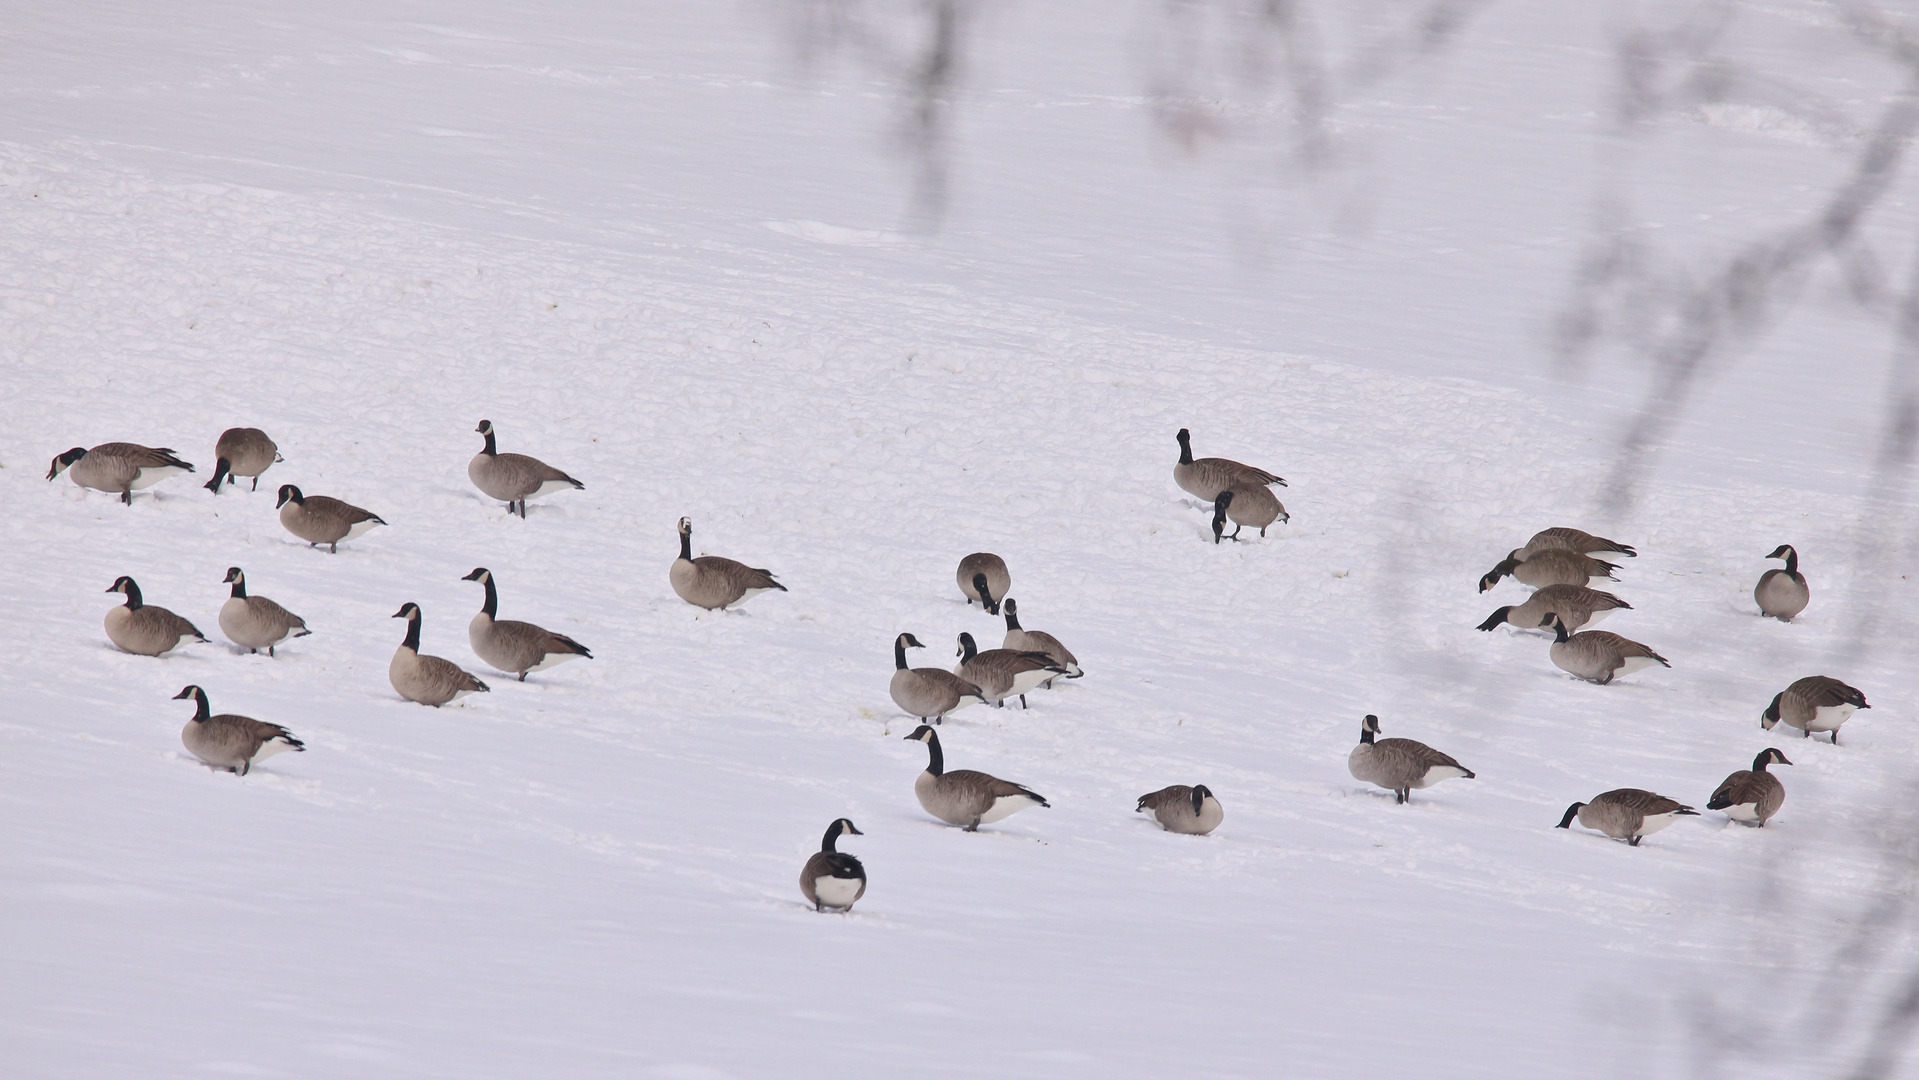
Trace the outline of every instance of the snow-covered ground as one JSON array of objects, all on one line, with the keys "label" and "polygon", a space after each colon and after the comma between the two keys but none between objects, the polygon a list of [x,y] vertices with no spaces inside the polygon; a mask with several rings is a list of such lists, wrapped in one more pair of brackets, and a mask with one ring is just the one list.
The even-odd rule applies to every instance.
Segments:
[{"label": "snow-covered ground", "polygon": [[[940,233],[910,232],[893,83],[856,64],[796,75],[777,8],[663,4],[269,3],[70,6],[14,13],[0,86],[0,562],[6,606],[0,849],[0,1071],[19,1076],[1149,1076],[1813,1076],[1848,1068],[1914,948],[1898,906],[1911,889],[1915,592],[1904,563],[1862,559],[1860,538],[1910,519],[1866,501],[1887,333],[1824,290],[1709,386],[1631,514],[1600,516],[1600,484],[1644,373],[1598,367],[1555,381],[1547,338],[1584,236],[1610,68],[1606,19],[1576,3],[1491,8],[1445,53],[1371,90],[1336,119],[1363,155],[1300,191],[1277,183],[1256,139],[1193,162],[1153,138],[1145,94],[1156,8],[1000,5],[983,16],[956,117],[953,207]],[[1025,782],[1053,802],[967,836],[927,818],[910,791],[926,757],[885,690],[897,632],[928,643],[914,663],[947,665],[959,631],[996,645],[1000,623],[961,602],[952,567],[975,549],[1006,557],[1025,624],[1064,638],[1088,674],[1020,710],[965,709],[941,729],[949,764]],[[1811,129],[1763,100],[1710,113],[1642,154],[1646,211],[1707,250],[1811,209],[1780,194],[1831,182],[1847,128]],[[1612,589],[1635,605],[1606,624],[1674,662],[1603,688],[1565,678],[1538,635],[1473,627],[1523,587],[1476,594],[1477,578],[1539,527],[1578,524],[1639,546]],[[1785,810],[1762,832],[1705,811],[1634,848],[1552,826],[1569,802],[1628,785],[1694,804],[1769,744],[1791,756]],[[1182,425],[1196,448],[1276,470],[1292,520],[1263,541],[1223,547],[1169,477]],[[495,572],[502,611],[582,640],[596,656],[514,683],[467,649],[476,565]],[[243,778],[207,772],[178,743],[192,682],[221,710],[286,724],[308,744]],[[42,476],[53,454],[114,439],[174,447],[202,470],[119,503]],[[1365,712],[1475,769],[1398,807],[1345,772]],[[679,515],[694,519],[694,548],[774,569],[788,587],[728,616],[696,612],[667,586]],[[511,519],[465,479],[479,421],[586,483]],[[1871,101],[1885,73],[1836,73],[1820,8],[1744,11],[1744,32],[1840,99]],[[425,610],[424,648],[479,672],[493,690],[437,711],[398,700],[385,676],[406,600]],[[100,625],[120,573],[217,639],[158,661],[113,650]],[[1833,747],[1758,728],[1759,710],[1794,677],[1826,673],[1872,699]],[[834,817],[852,817],[872,885],[851,916],[817,916],[799,898],[797,869]],[[275,659],[237,654],[216,631],[228,565],[313,627]],[[281,530],[269,490],[284,482],[370,508],[391,523],[327,556]],[[258,491],[201,492],[219,431],[262,426],[284,454]],[[1210,785],[1228,814],[1212,837],[1166,835],[1130,811],[1138,795],[1174,782]],[[1776,543],[1798,546],[1815,601],[1791,626],[1755,617],[1750,592]]]}]

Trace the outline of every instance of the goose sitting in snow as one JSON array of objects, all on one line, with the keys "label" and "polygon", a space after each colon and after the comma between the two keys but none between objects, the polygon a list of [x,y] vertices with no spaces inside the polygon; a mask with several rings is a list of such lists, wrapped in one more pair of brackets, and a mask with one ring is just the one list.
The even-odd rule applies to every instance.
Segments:
[{"label": "goose sitting in snow", "polygon": [[105,592],[124,594],[125,603],[111,608],[103,619],[106,633],[112,644],[129,653],[160,657],[188,643],[201,643],[207,640],[191,622],[165,608],[145,604],[140,588],[130,576],[121,575]]},{"label": "goose sitting in snow", "polygon": [[694,558],[691,553],[690,538],[692,531],[690,518],[682,517],[677,526],[681,551],[670,567],[669,581],[676,594],[690,604],[709,610],[722,610],[742,604],[753,597],[768,591],[787,591],[767,569],[749,567],[732,559],[709,555]]},{"label": "goose sitting in snow", "polygon": [[1139,797],[1135,812],[1151,811],[1156,822],[1166,831],[1194,835],[1207,835],[1223,823],[1223,808],[1206,785],[1173,785]]}]

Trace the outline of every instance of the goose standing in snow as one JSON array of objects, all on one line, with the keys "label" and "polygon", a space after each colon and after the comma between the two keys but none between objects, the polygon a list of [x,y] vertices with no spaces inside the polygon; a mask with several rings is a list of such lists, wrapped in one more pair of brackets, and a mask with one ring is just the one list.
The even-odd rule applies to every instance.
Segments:
[{"label": "goose standing in snow", "polygon": [[1536,591],[1521,605],[1500,607],[1477,627],[1483,631],[1491,631],[1501,624],[1508,624],[1530,630],[1541,629],[1546,613],[1557,613],[1572,632],[1598,624],[1615,610],[1631,610],[1631,605],[1611,593],[1579,586],[1563,585],[1548,585]]},{"label": "goose standing in snow", "polygon": [[583,491],[583,483],[531,456],[497,453],[494,428],[490,421],[482,419],[475,430],[484,436],[484,448],[470,460],[468,468],[469,478],[477,488],[490,497],[506,502],[510,515],[516,512],[525,521],[527,513],[526,500],[570,488]]},{"label": "goose standing in snow", "polygon": [[1181,452],[1173,473],[1176,484],[1182,489],[1207,504],[1215,504],[1222,491],[1241,484],[1256,487],[1271,485],[1287,486],[1285,480],[1273,473],[1228,459],[1214,457],[1193,459],[1190,446],[1190,431],[1182,427],[1175,436]]},{"label": "goose standing in snow", "polygon": [[288,484],[279,489],[278,504],[280,522],[286,530],[313,547],[325,542],[331,553],[337,554],[337,543],[355,539],[376,527],[388,524],[378,515],[340,500],[324,496],[305,496],[298,487]]},{"label": "goose standing in snow", "polygon": [[592,657],[588,649],[573,639],[526,622],[496,620],[497,594],[492,574],[485,568],[476,568],[460,580],[481,582],[485,589],[482,609],[469,623],[469,638],[472,649],[479,657],[499,670],[515,675],[522,683],[529,672],[540,671],[569,660]]},{"label": "goose standing in snow", "polygon": [[1521,561],[1546,550],[1565,550],[1584,555],[1613,555],[1623,557],[1636,557],[1637,553],[1633,547],[1577,529],[1565,527],[1552,527],[1536,533],[1525,546],[1512,552],[1510,558]]},{"label": "goose standing in snow", "polygon": [[1751,823],[1761,827],[1782,807],[1785,794],[1782,782],[1768,771],[1768,764],[1793,765],[1777,748],[1766,748],[1755,757],[1750,770],[1742,770],[1731,773],[1714,792],[1706,805],[1709,810],[1722,810],[1733,820]]},{"label": "goose standing in snow", "polygon": [[185,644],[207,640],[191,622],[164,608],[145,604],[139,587],[131,577],[122,575],[104,592],[124,594],[125,604],[111,608],[104,618],[105,631],[112,643],[124,651],[138,655],[161,656]]},{"label": "goose standing in snow", "polygon": [[1783,720],[1790,727],[1799,728],[1808,739],[1813,732],[1830,732],[1833,745],[1837,744],[1837,731],[1856,710],[1871,708],[1861,691],[1839,680],[1825,676],[1810,676],[1797,680],[1773,698],[1761,718],[1762,728],[1769,731]]},{"label": "goose standing in snow", "polygon": [[181,738],[185,747],[207,765],[244,776],[260,761],[284,751],[304,752],[304,744],[282,726],[232,714],[212,715],[206,693],[198,685],[188,685],[173,700],[192,699],[196,702],[196,712],[183,729]]},{"label": "goose standing in snow", "polygon": [[1547,549],[1521,560],[1515,553],[1499,563],[1480,580],[1479,591],[1483,593],[1496,586],[1501,578],[1510,575],[1523,584],[1536,588],[1560,584],[1584,587],[1594,578],[1617,580],[1613,575],[1617,565],[1564,549]]},{"label": "goose standing in snow", "polygon": [[1798,556],[1792,545],[1780,545],[1768,558],[1785,560],[1785,567],[1769,569],[1762,574],[1753,595],[1763,615],[1776,618],[1783,622],[1789,622],[1809,605],[1810,593],[1806,579],[1798,570]]},{"label": "goose standing in snow", "polygon": [[1212,529],[1216,546],[1221,541],[1225,523],[1229,516],[1235,524],[1235,531],[1229,538],[1238,541],[1241,528],[1250,526],[1258,528],[1262,539],[1266,534],[1266,528],[1276,520],[1289,523],[1290,518],[1282,504],[1267,486],[1237,484],[1220,493],[1214,502]]},{"label": "goose standing in snow", "polygon": [[986,700],[976,685],[950,672],[936,668],[908,668],[904,649],[924,647],[911,633],[902,633],[896,638],[894,649],[896,668],[889,686],[891,697],[902,710],[924,722],[940,723],[946,714],[972,704],[984,704]]},{"label": "goose standing in snow", "polygon": [[721,609],[739,605],[761,593],[774,590],[787,591],[768,570],[748,567],[734,560],[717,556],[705,555],[696,559],[691,556],[690,538],[692,530],[690,518],[682,517],[678,524],[680,554],[670,567],[669,580],[676,594],[685,601],[708,610]]},{"label": "goose standing in snow", "polygon": [[244,572],[238,567],[230,567],[223,581],[231,585],[230,598],[222,604],[218,617],[219,626],[230,640],[254,654],[264,648],[273,657],[275,647],[291,638],[310,635],[304,620],[266,597],[248,595]]},{"label": "goose standing in snow", "polygon": [[960,562],[956,571],[956,581],[969,606],[977,600],[989,614],[999,615],[1000,602],[1010,590],[1010,573],[1004,560],[999,555],[983,552],[966,555]]},{"label": "goose standing in snow", "polygon": [[1642,838],[1669,826],[1677,816],[1697,816],[1697,811],[1674,800],[1642,789],[1622,788],[1603,793],[1589,802],[1571,804],[1557,828],[1568,829],[1575,816],[1584,827],[1603,833],[1611,838],[1627,840],[1631,846],[1638,846]]},{"label": "goose standing in snow", "polygon": [[[1018,652],[1042,652],[1066,672],[1064,677],[1072,679],[1081,677],[1083,673],[1074,655],[1055,637],[1047,632],[1023,630],[1019,622],[1016,602],[1010,597],[1002,603],[1007,629],[1002,645],[1002,649]],[[1055,680],[1050,677],[1041,686],[1049,689]]]},{"label": "goose standing in snow", "polygon": [[1645,645],[1606,631],[1587,631],[1574,635],[1569,633],[1565,622],[1555,613],[1549,612],[1541,622],[1542,627],[1551,626],[1556,638],[1550,650],[1551,661],[1557,666],[1578,678],[1604,685],[1620,677],[1658,664],[1670,668],[1671,663]]},{"label": "goose standing in snow", "polygon": [[212,479],[204,487],[218,496],[223,484],[234,484],[239,477],[250,477],[252,481],[251,489],[256,492],[259,476],[272,465],[283,460],[277,451],[277,444],[263,431],[256,428],[230,428],[222,433],[216,443],[216,463]]},{"label": "goose standing in snow", "polygon": [[959,635],[958,655],[962,659],[954,673],[977,686],[988,702],[1000,708],[1008,697],[1019,696],[1023,709],[1027,707],[1025,693],[1039,685],[1068,672],[1042,651],[1020,652],[1001,648],[979,652],[972,636],[964,632]]},{"label": "goose standing in snow", "polygon": [[417,604],[408,601],[391,617],[408,619],[407,637],[395,652],[389,666],[389,680],[394,689],[405,699],[437,708],[474,692],[490,692],[489,686],[451,662],[439,657],[419,654],[422,614]]},{"label": "goose standing in snow", "polygon": [[1448,778],[1474,778],[1475,774],[1452,757],[1415,740],[1398,738],[1376,739],[1380,729],[1379,718],[1369,713],[1363,718],[1360,743],[1349,753],[1348,770],[1355,779],[1394,791],[1396,805],[1410,802],[1410,789],[1429,787]]},{"label": "goose standing in snow", "polygon": [[915,794],[923,808],[934,817],[970,832],[977,831],[980,825],[995,822],[1031,806],[1050,807],[1045,798],[1025,787],[972,770],[945,771],[939,737],[932,727],[922,724],[905,739],[925,743],[929,752],[929,765],[915,781]]},{"label": "goose standing in snow", "polygon": [[194,466],[180,459],[171,448],[153,448],[126,442],[108,442],[89,449],[74,447],[54,458],[46,478],[50,482],[65,470],[77,486],[119,494],[123,504],[131,505],[131,491],[144,489],[174,474],[195,472]]},{"label": "goose standing in snow", "polygon": [[1206,835],[1223,823],[1223,808],[1206,786],[1173,785],[1139,797],[1135,812],[1152,811],[1156,822],[1166,831],[1194,835]]},{"label": "goose standing in snow", "polygon": [[863,835],[848,818],[840,818],[831,823],[824,834],[820,850],[812,854],[804,864],[800,877],[800,887],[805,898],[814,905],[816,911],[847,911],[863,896],[867,881],[862,863],[854,855],[836,851],[836,839],[843,835]]}]

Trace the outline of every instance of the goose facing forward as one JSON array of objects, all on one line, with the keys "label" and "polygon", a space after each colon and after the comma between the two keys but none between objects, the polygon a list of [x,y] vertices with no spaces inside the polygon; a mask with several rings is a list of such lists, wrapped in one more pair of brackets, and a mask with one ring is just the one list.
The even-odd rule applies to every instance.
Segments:
[{"label": "goose facing forward", "polygon": [[282,726],[232,714],[212,715],[206,693],[198,685],[188,685],[173,700],[190,699],[196,701],[196,712],[183,729],[181,737],[184,746],[207,765],[243,776],[256,764],[275,754],[286,751],[304,752],[304,744]]},{"label": "goose facing forward", "polygon": [[1237,485],[1260,487],[1271,485],[1287,486],[1285,480],[1273,473],[1229,459],[1213,457],[1194,459],[1191,452],[1189,429],[1181,428],[1175,436],[1181,451],[1172,475],[1180,488],[1207,504],[1214,504],[1222,492]]},{"label": "goose facing forward", "polygon": [[1565,549],[1547,549],[1520,560],[1517,550],[1480,579],[1479,589],[1482,593],[1491,589],[1504,577],[1510,575],[1523,584],[1536,588],[1560,584],[1585,587],[1594,577],[1617,581],[1612,572],[1619,568],[1613,564]]},{"label": "goose facing forward", "polygon": [[1139,797],[1135,812],[1152,811],[1155,820],[1165,831],[1194,835],[1206,835],[1223,823],[1223,808],[1206,785],[1173,785]]},{"label": "goose facing forward", "polygon": [[1742,770],[1731,773],[1714,792],[1706,805],[1708,809],[1724,811],[1731,819],[1762,827],[1782,806],[1785,795],[1784,787],[1777,777],[1768,772],[1768,764],[1793,765],[1778,749],[1768,747],[1755,757],[1750,770]]},{"label": "goose facing forward", "polygon": [[250,477],[252,481],[251,489],[256,492],[259,476],[272,465],[283,460],[277,451],[277,444],[263,431],[256,428],[230,428],[222,433],[216,443],[216,463],[212,479],[204,487],[218,496],[223,485],[236,483],[238,477]]},{"label": "goose facing forward", "polygon": [[255,654],[263,648],[273,657],[275,647],[291,638],[310,635],[304,620],[266,597],[248,595],[244,572],[238,567],[230,567],[223,581],[231,585],[230,598],[222,604],[218,617],[219,625],[229,640]]},{"label": "goose facing forward", "polygon": [[929,765],[915,781],[915,794],[923,808],[934,817],[970,832],[977,831],[980,825],[995,822],[1031,806],[1050,807],[1046,799],[1026,787],[972,770],[945,771],[939,737],[932,727],[922,724],[905,739],[925,743],[929,752]]},{"label": "goose facing forward", "polygon": [[408,601],[391,617],[408,619],[407,635],[389,663],[389,680],[395,691],[408,700],[438,708],[474,692],[490,692],[490,688],[480,680],[451,662],[439,657],[419,654],[422,614],[417,604]]},{"label": "goose facing forward", "polygon": [[1633,547],[1570,527],[1551,527],[1535,534],[1525,546],[1512,552],[1511,557],[1522,561],[1542,551],[1560,549],[1588,556],[1606,554],[1624,557],[1636,557],[1637,553]]},{"label": "goose facing forward", "polygon": [[1837,744],[1837,731],[1856,710],[1871,708],[1861,691],[1839,680],[1825,676],[1810,676],[1797,680],[1775,696],[1760,718],[1762,728],[1769,731],[1783,720],[1788,726],[1801,729],[1803,737],[1809,738],[1813,732],[1830,732],[1833,745]]},{"label": "goose facing forward", "polygon": [[843,835],[863,835],[848,818],[840,818],[830,824],[823,837],[820,850],[808,858],[801,871],[799,884],[804,897],[814,905],[816,911],[847,911],[862,897],[866,887],[866,875],[862,864],[856,856],[836,851],[836,839]]},{"label": "goose facing forward", "polygon": [[1538,590],[1523,604],[1500,607],[1478,626],[1478,630],[1491,631],[1501,624],[1508,624],[1530,630],[1541,629],[1546,613],[1558,613],[1570,631],[1576,631],[1596,625],[1616,610],[1631,610],[1631,605],[1611,593],[1579,586],[1561,584],[1547,586]]},{"label": "goose facing forward", "polygon": [[1068,673],[1065,668],[1057,664],[1043,651],[1020,652],[1001,648],[979,652],[970,633],[961,632],[957,655],[962,659],[954,674],[978,686],[986,701],[1003,708],[1005,698],[1018,696],[1023,709],[1027,707],[1025,694],[1042,683]]},{"label": "goose facing forward", "polygon": [[902,633],[896,637],[894,648],[896,667],[889,686],[889,692],[896,705],[922,722],[940,723],[945,715],[971,704],[984,704],[986,699],[976,685],[950,672],[936,668],[908,668],[904,649],[924,647],[911,633]]},{"label": "goose facing forward", "polygon": [[956,571],[956,582],[969,606],[977,600],[989,614],[997,615],[1000,611],[1000,602],[1010,590],[1010,572],[1004,560],[998,555],[985,552],[977,552],[965,556],[960,562]]},{"label": "goose facing forward", "polygon": [[278,502],[279,518],[284,528],[298,538],[307,541],[310,547],[327,544],[331,553],[337,554],[337,543],[358,538],[375,527],[388,524],[378,515],[340,500],[324,496],[306,496],[298,487],[288,484],[279,489]]},{"label": "goose facing forward", "polygon": [[529,672],[540,671],[569,660],[593,657],[588,649],[570,637],[552,632],[526,622],[496,620],[497,596],[493,575],[485,568],[476,568],[460,580],[479,581],[485,589],[482,609],[469,623],[470,646],[479,657],[501,671],[513,674],[523,683]]},{"label": "goose facing forward", "polygon": [[[1007,630],[1002,643],[1002,649],[1019,652],[1043,652],[1058,666],[1064,669],[1066,678],[1075,679],[1084,675],[1075,657],[1055,636],[1045,632],[1026,630],[1020,625],[1016,603],[1010,596],[1002,604]],[[1049,678],[1039,685],[1050,688],[1055,679]]]},{"label": "goose facing forward", "polygon": [[1753,594],[1762,614],[1788,623],[1809,605],[1810,593],[1806,579],[1798,570],[1798,556],[1792,545],[1780,545],[1768,558],[1785,560],[1785,567],[1769,569],[1762,574]]},{"label": "goose facing forward", "polygon": [[708,555],[692,558],[690,542],[692,528],[690,518],[682,516],[677,525],[681,552],[671,566],[669,576],[674,591],[684,601],[707,610],[724,609],[742,604],[758,594],[769,591],[787,591],[768,570],[748,567],[732,559]]},{"label": "goose facing forward", "polygon": [[46,478],[50,482],[65,470],[77,486],[118,494],[123,504],[130,505],[132,491],[144,489],[174,474],[195,472],[193,465],[180,459],[171,448],[154,448],[132,443],[110,442],[89,449],[75,447],[55,457]]},{"label": "goose facing forward", "polygon": [[519,454],[497,453],[494,428],[490,421],[482,419],[475,430],[484,436],[484,448],[469,461],[468,471],[470,480],[485,494],[506,503],[510,515],[516,512],[525,521],[527,513],[526,500],[569,489],[584,490],[583,483],[535,458]]},{"label": "goose facing forward", "polygon": [[1399,738],[1375,739],[1380,730],[1379,717],[1369,713],[1363,718],[1360,742],[1349,754],[1349,771],[1354,778],[1393,791],[1396,804],[1409,803],[1411,789],[1429,787],[1443,780],[1453,778],[1474,778],[1475,774],[1450,756],[1417,741]]},{"label": "goose facing forward", "polygon": [[1220,544],[1225,524],[1229,517],[1235,524],[1234,533],[1228,539],[1239,540],[1239,533],[1243,527],[1257,527],[1263,539],[1266,535],[1266,530],[1274,521],[1289,522],[1290,518],[1282,504],[1267,486],[1237,484],[1220,493],[1214,502],[1212,528],[1215,544]]},{"label": "goose facing forward", "polygon": [[1697,811],[1672,799],[1641,789],[1624,788],[1605,792],[1588,802],[1571,804],[1556,827],[1567,830],[1576,816],[1582,826],[1603,833],[1611,838],[1625,840],[1632,846],[1638,846],[1642,838],[1669,826],[1679,816],[1698,816]]},{"label": "goose facing forward", "polygon": [[121,575],[105,592],[124,594],[124,604],[110,608],[104,620],[106,634],[115,646],[129,653],[151,656],[161,656],[188,643],[203,642],[207,640],[191,622],[165,608],[145,604],[140,588],[130,576]]},{"label": "goose facing forward", "polygon": [[1550,651],[1551,660],[1556,666],[1578,678],[1604,685],[1619,677],[1656,665],[1671,667],[1671,663],[1645,645],[1606,631],[1587,631],[1570,635],[1564,620],[1550,611],[1542,620],[1541,627],[1551,626],[1556,637]]}]

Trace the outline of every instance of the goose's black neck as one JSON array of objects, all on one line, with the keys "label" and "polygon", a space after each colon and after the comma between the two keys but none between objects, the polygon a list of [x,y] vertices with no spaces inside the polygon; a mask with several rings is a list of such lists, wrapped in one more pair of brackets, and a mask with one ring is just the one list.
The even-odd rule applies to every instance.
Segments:
[{"label": "goose's black neck", "polygon": [[1787,575],[1795,580],[1799,580],[1799,576],[1797,569],[1798,560],[1796,550],[1788,548],[1785,557]]},{"label": "goose's black neck", "polygon": [[1777,723],[1781,717],[1781,707],[1783,692],[1776,694],[1762,715],[1766,719]]},{"label": "goose's black neck", "polygon": [[495,437],[493,430],[489,427],[483,434],[484,442],[484,447],[482,452],[489,457],[493,457],[497,456]]},{"label": "goose's black neck", "polygon": [[1220,543],[1222,538],[1224,525],[1227,517],[1227,505],[1222,502],[1216,502],[1212,522],[1212,530],[1216,544]]},{"label": "goose's black neck", "polygon": [[996,606],[990,594],[987,576],[983,573],[976,573],[971,580],[976,592],[979,596],[983,605],[991,612],[996,613]]},{"label": "goose's black neck", "polygon": [[836,839],[839,834],[838,821],[829,826],[824,835],[821,846],[821,851],[825,853],[836,853]]},{"label": "goose's black neck", "polygon": [[490,573],[482,576],[481,582],[485,589],[484,601],[482,609],[483,613],[487,615],[489,619],[496,618],[497,612],[497,596],[494,582]]},{"label": "goose's black neck", "polygon": [[125,606],[132,610],[137,610],[143,607],[143,599],[140,589],[134,581],[128,578],[125,588],[126,601]]},{"label": "goose's black neck", "polygon": [[1362,725],[1361,744],[1372,745],[1375,743],[1375,732],[1369,727]]},{"label": "goose's black neck", "polygon": [[422,619],[417,613],[407,620],[408,624],[407,633],[403,643],[403,647],[418,653],[420,642]]},{"label": "goose's black neck", "polygon": [[690,531],[682,531],[680,534],[680,559],[691,561],[690,538]]},{"label": "goose's black neck", "polygon": [[962,663],[969,662],[975,658],[977,654],[976,644],[969,634],[962,634],[960,641]]},{"label": "goose's black neck", "polygon": [[1756,757],[1752,765],[1752,771],[1758,773],[1767,773],[1770,760],[1770,754],[1766,751],[1762,751]]},{"label": "goose's black neck", "polygon": [[1192,791],[1191,796],[1194,815],[1197,816],[1203,812],[1203,802],[1207,792],[1203,786],[1196,786]]},{"label": "goose's black neck", "polygon": [[929,763],[926,771],[937,777],[943,775],[943,755],[937,734],[930,731],[925,742],[929,752]]},{"label": "goose's black neck", "polygon": [[1569,639],[1569,633],[1563,619],[1556,619],[1554,624],[1555,638],[1555,643],[1566,643]]},{"label": "goose's black neck", "polygon": [[209,720],[211,715],[209,703],[204,691],[194,694],[196,705],[196,713],[192,719],[195,722],[203,722]]},{"label": "goose's black neck", "polygon": [[896,639],[894,650],[897,670],[907,670],[908,666],[905,654],[905,644],[903,640]]},{"label": "goose's black neck", "polygon": [[[1009,631],[1018,631],[1023,630],[1018,619],[1016,608],[1009,606],[1003,605],[1007,629]],[[1010,601],[1006,602],[1010,605]]]},{"label": "goose's black neck", "polygon": [[222,457],[217,459],[213,477],[204,487],[213,493],[218,494],[222,482],[227,478],[230,471],[230,463],[227,458]]},{"label": "goose's black neck", "polygon": [[233,577],[230,597],[244,600],[247,596],[245,581],[243,574],[237,574]]},{"label": "goose's black neck", "polygon": [[1193,458],[1190,451],[1189,434],[1186,429],[1181,429],[1176,437],[1180,447],[1179,465],[1189,465],[1193,463]]}]

